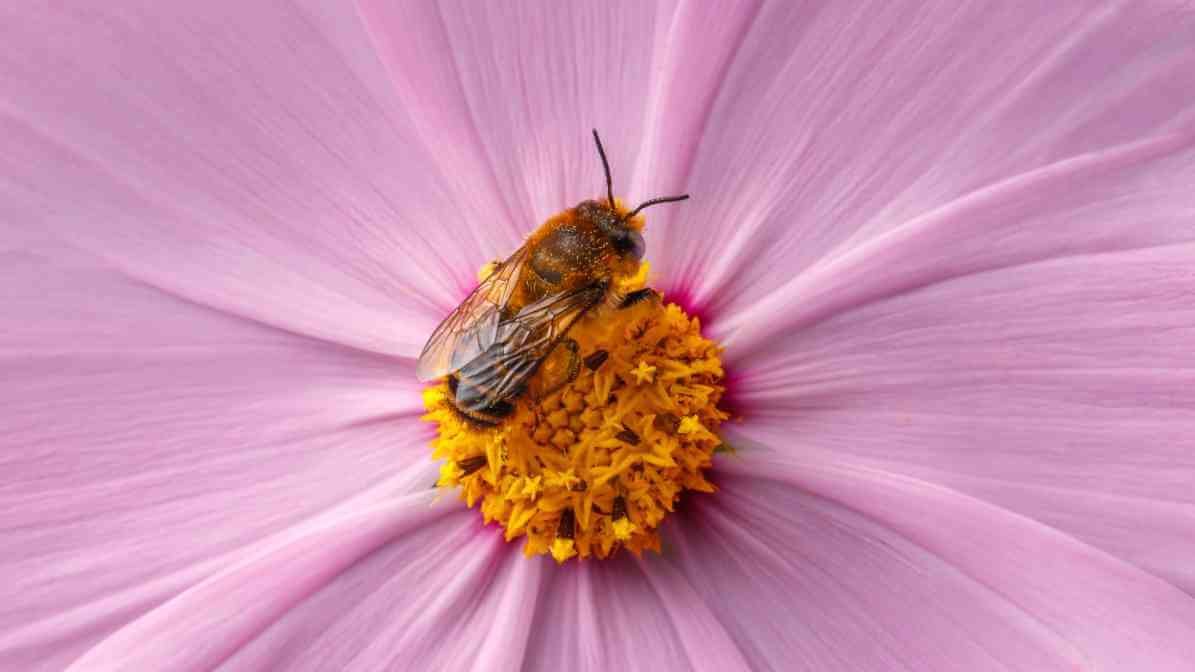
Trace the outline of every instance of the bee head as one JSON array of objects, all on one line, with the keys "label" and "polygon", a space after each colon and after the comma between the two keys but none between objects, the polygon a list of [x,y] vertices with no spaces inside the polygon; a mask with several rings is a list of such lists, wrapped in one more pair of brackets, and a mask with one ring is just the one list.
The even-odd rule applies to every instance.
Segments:
[{"label": "bee head", "polygon": [[603,146],[595,128],[593,135],[604,169],[607,187],[607,203],[592,200],[584,201],[577,206],[577,214],[594,222],[610,239],[612,247],[620,254],[638,261],[642,259],[645,252],[645,242],[637,227],[632,227],[629,223],[638,213],[647,207],[660,203],[681,201],[689,198],[688,194],[677,196],[655,198],[644,202],[630,212],[619,212],[613,194],[611,173]]},{"label": "bee head", "polygon": [[645,242],[641,234],[627,223],[631,219],[608,204],[592,200],[580,202],[576,209],[578,216],[591,222],[609,239],[611,247],[619,254],[637,261],[641,260],[645,252]]}]

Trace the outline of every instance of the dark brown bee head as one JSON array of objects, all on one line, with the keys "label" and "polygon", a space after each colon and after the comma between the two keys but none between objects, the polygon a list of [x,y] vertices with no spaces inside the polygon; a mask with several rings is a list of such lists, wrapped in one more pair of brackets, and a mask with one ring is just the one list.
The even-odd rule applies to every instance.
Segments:
[{"label": "dark brown bee head", "polygon": [[645,243],[637,228],[630,225],[631,220],[641,211],[649,206],[661,203],[681,201],[690,198],[687,194],[678,196],[662,197],[648,200],[629,212],[619,210],[613,196],[612,179],[608,161],[596,129],[593,135],[603,165],[607,186],[607,203],[593,200],[582,201],[575,209],[578,216],[593,222],[610,240],[611,246],[621,255],[637,261],[641,260],[645,252]]},{"label": "dark brown bee head", "polygon": [[637,262],[641,260],[645,252],[645,243],[641,233],[627,225],[629,218],[607,204],[592,200],[587,200],[580,203],[575,209],[578,218],[589,221],[608,238],[611,248],[621,256],[628,257]]},{"label": "dark brown bee head", "polygon": [[635,216],[649,205],[688,199],[687,195],[650,199],[629,212],[613,199],[612,180],[604,149],[595,130],[594,138],[602,161],[607,183],[607,200],[587,200],[551,218],[528,239],[529,265],[544,288],[555,292],[572,290],[616,277],[633,275],[638,269],[646,250],[644,239],[640,232],[644,222]]}]

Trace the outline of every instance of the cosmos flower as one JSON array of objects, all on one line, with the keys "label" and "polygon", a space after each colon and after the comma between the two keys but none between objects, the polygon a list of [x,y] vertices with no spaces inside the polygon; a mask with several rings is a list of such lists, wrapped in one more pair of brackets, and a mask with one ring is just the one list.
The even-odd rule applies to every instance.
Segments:
[{"label": "cosmos flower", "polygon": [[[1189,670],[1195,648],[1195,108],[1195,10],[1183,3],[727,3],[270,3],[118,1],[103,3],[9,3],[0,10],[0,356],[4,364],[0,429],[0,670],[410,669]],[[720,431],[737,452],[714,459],[715,493],[689,496],[663,527],[664,553],[565,563],[529,558],[454,497],[439,495],[414,360],[434,325],[468,292],[482,263],[506,255],[546,216],[602,191],[588,129],[601,128],[624,198],[689,191],[692,202],[651,212],[645,234],[656,287],[701,317],[707,335],[723,344],[732,419]]]}]

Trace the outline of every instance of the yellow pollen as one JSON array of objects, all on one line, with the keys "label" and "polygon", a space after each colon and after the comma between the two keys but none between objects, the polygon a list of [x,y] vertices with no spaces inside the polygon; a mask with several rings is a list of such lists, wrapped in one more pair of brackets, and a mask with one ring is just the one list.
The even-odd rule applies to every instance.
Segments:
[{"label": "yellow pollen", "polygon": [[574,540],[570,539],[557,538],[553,542],[551,548],[551,554],[558,563],[562,563],[577,554]]},{"label": "yellow pollen", "polygon": [[[485,427],[464,418],[451,406],[446,382],[425,389],[426,420],[438,425],[433,457],[444,460],[437,486],[458,489],[467,506],[478,506],[486,522],[500,523],[509,542],[523,537],[526,556],[549,554],[560,564],[571,558],[608,558],[624,547],[638,555],[645,549],[660,550],[659,527],[685,491],[713,492],[715,488],[704,476],[716,450],[725,450],[715,432],[727,415],[716,407],[724,393],[720,346],[701,336],[699,322],[677,306],[652,297],[625,308],[597,307],[573,326],[567,336],[576,342],[580,366],[552,366],[547,359],[525,393],[514,401],[514,411],[495,427]],[[643,264],[638,275],[617,288],[622,294],[644,287],[648,267]],[[558,346],[549,358],[570,355]],[[548,390],[540,399],[533,391]]]},{"label": "yellow pollen", "polygon": [[636,531],[636,527],[628,518],[623,518],[614,522],[612,526],[612,531],[618,541],[625,541],[631,538],[632,533]]},{"label": "yellow pollen", "polygon": [[645,360],[640,360],[637,366],[631,372],[638,384],[650,383],[654,382],[654,376],[657,368],[648,364]]}]

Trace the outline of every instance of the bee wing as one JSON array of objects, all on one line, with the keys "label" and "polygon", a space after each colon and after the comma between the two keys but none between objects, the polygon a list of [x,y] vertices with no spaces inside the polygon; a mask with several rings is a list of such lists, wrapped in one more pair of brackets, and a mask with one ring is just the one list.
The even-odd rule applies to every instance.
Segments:
[{"label": "bee wing", "polygon": [[573,291],[551,295],[526,306],[510,319],[500,322],[496,341],[483,355],[459,370],[461,380],[457,389],[457,402],[470,410],[480,410],[520,393],[527,381],[561,339],[581,316],[600,301],[605,292],[605,285],[593,284]]},{"label": "bee wing", "polygon": [[527,247],[521,247],[487,278],[448,316],[440,324],[429,338],[420,355],[416,371],[417,380],[426,382],[457,371],[478,357],[492,346],[496,340],[502,311],[509,301],[516,285],[527,256]]}]

